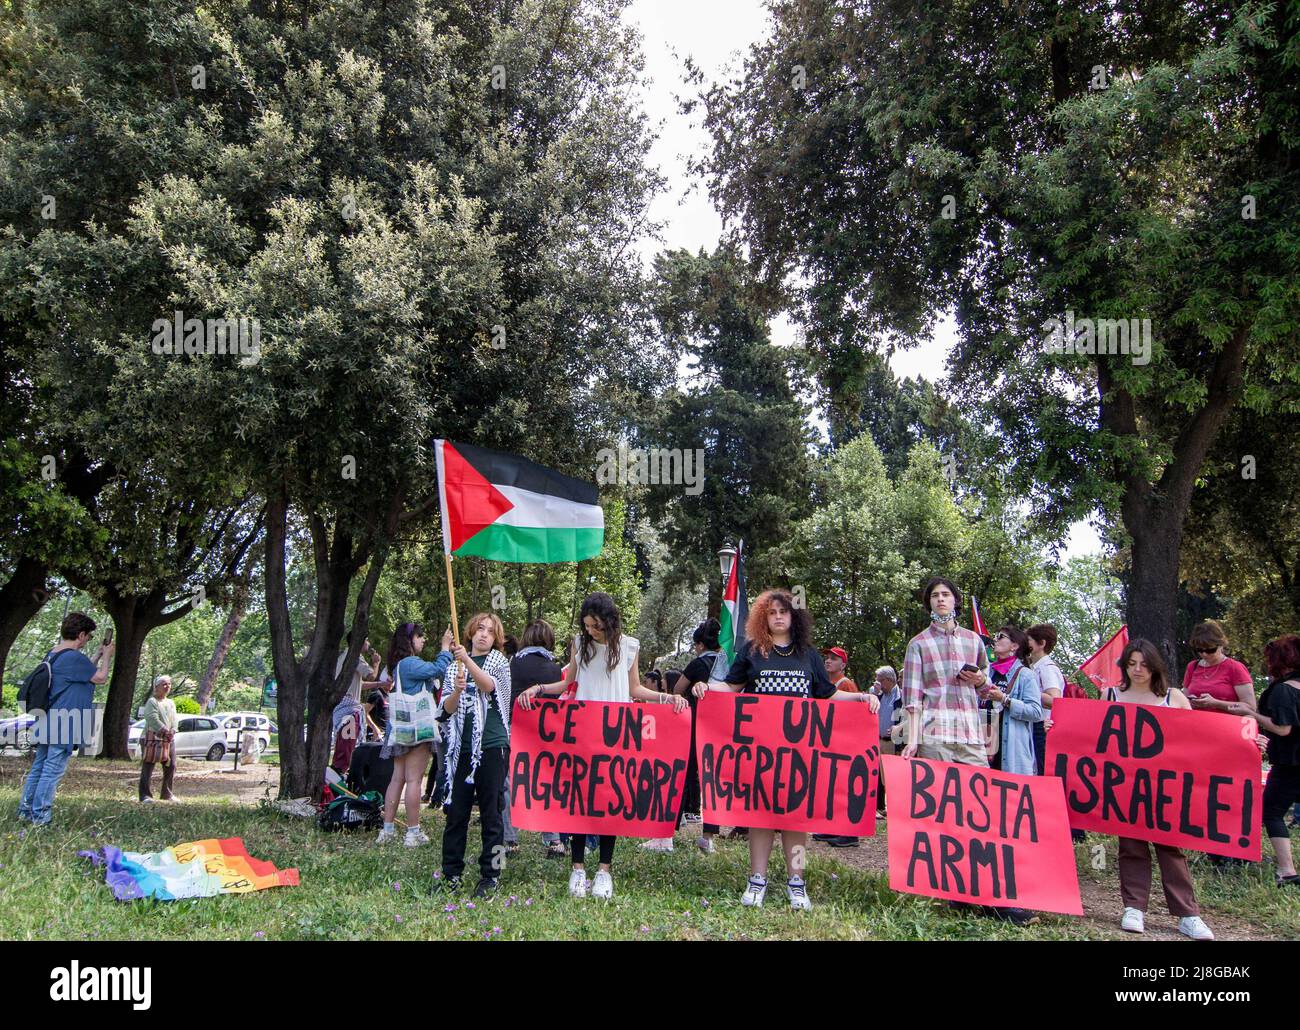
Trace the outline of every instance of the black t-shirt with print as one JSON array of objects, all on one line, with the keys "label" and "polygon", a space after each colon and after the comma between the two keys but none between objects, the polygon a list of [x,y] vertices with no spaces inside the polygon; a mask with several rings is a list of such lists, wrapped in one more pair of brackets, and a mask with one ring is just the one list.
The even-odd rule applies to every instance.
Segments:
[{"label": "black t-shirt with print", "polygon": [[725,678],[727,683],[743,685],[741,692],[763,695],[810,697],[824,699],[832,696],[837,691],[827,676],[821,656],[812,648],[783,655],[775,646],[766,657],[747,640],[733,662]]}]

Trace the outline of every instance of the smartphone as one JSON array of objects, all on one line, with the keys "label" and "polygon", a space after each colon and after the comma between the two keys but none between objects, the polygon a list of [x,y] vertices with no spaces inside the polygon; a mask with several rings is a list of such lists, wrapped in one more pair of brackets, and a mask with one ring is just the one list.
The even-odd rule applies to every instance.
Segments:
[{"label": "smartphone", "polygon": [[101,646],[107,646],[112,642],[113,634],[113,629],[110,625],[105,631]]},{"label": "smartphone", "polygon": [[978,672],[979,670],[977,666],[969,663],[964,663],[960,670],[962,672]]}]

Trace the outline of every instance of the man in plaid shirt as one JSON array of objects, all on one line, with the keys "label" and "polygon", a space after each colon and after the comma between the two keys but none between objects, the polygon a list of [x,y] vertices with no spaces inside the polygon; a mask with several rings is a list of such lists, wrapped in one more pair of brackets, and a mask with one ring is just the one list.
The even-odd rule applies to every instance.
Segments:
[{"label": "man in plaid shirt", "polygon": [[[931,626],[911,639],[907,647],[902,682],[902,702],[908,718],[908,735],[902,756],[983,766],[988,765],[985,737],[980,716],[978,691],[988,684],[986,653],[981,636],[956,624],[956,614],[962,603],[961,593],[947,578],[933,577],[923,589],[923,599],[931,618]],[[976,666],[979,671],[962,671],[962,665]]]}]

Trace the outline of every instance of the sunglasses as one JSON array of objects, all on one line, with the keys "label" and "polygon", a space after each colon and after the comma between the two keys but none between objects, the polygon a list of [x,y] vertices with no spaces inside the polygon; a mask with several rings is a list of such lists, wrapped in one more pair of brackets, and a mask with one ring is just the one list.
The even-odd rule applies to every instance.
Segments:
[{"label": "sunglasses", "polygon": [[1212,647],[1199,647],[1194,649],[1195,653],[1202,654],[1212,654],[1219,650],[1219,646]]}]

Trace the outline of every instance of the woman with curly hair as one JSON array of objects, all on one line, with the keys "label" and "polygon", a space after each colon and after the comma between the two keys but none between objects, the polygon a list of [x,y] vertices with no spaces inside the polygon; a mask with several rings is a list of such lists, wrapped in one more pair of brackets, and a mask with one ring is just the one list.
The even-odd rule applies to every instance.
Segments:
[{"label": "woman with curly hair", "polygon": [[[528,711],[538,695],[558,696],[576,681],[575,700],[628,703],[634,700],[672,704],[677,713],[687,705],[684,696],[672,696],[649,689],[641,684],[637,664],[640,644],[637,639],[623,634],[621,614],[612,596],[596,591],[585,599],[580,611],[580,631],[573,641],[572,656],[560,681],[533,686],[519,696],[520,707]],[[616,839],[612,834],[599,837],[600,866],[591,886],[591,896],[608,900],[613,896],[611,865]],[[584,861],[585,835],[576,833],[571,836],[572,870],[569,885],[569,894],[580,899],[588,894]]]},{"label": "woman with curly hair", "polygon": [[[812,622],[808,611],[795,605],[791,593],[778,589],[764,591],[753,604],[746,625],[746,640],[737,653],[724,679],[697,683],[693,689],[698,699],[709,689],[772,696],[827,699],[868,704],[872,712],[878,711],[879,701],[874,694],[838,691],[828,678],[821,655],[812,644]],[[740,902],[746,906],[762,906],[767,890],[767,870],[776,830],[749,828],[751,875]],[[781,830],[788,877],[787,896],[793,910],[812,910],[803,877],[808,833]]]}]

